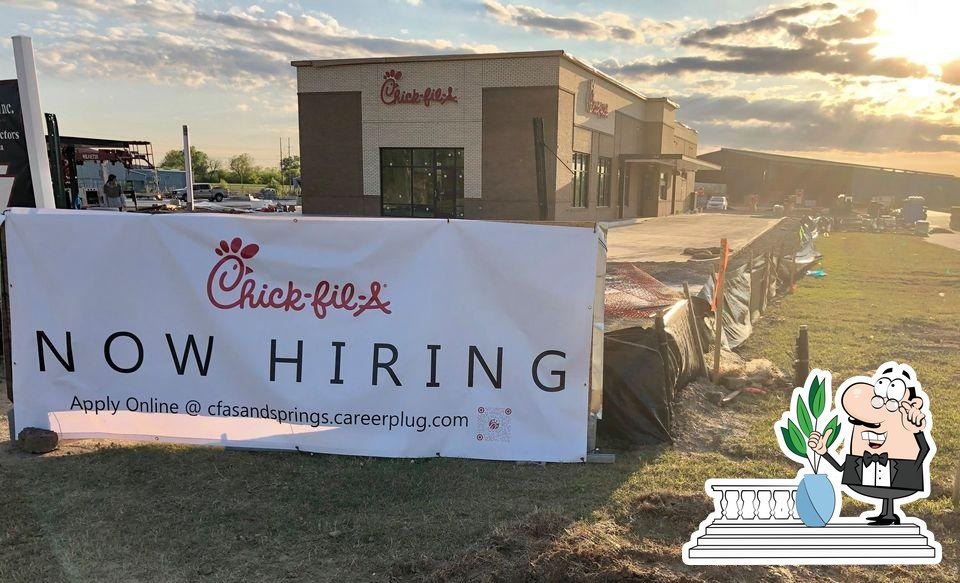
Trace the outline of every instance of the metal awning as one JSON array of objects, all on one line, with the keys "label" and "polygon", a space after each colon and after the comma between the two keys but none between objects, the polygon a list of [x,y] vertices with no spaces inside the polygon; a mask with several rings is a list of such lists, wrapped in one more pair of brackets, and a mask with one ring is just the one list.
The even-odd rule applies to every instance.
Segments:
[{"label": "metal awning", "polygon": [[687,156],[680,154],[661,154],[657,155],[627,155],[623,156],[623,162],[627,163],[648,164],[659,165],[682,171],[721,170],[721,166],[704,161],[697,158]]}]

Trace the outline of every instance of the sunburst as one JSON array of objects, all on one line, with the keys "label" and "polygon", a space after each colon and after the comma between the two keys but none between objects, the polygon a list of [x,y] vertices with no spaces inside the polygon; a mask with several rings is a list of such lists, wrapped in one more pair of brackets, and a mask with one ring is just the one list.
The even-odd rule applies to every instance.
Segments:
[{"label": "sunburst", "polygon": [[939,74],[943,64],[960,58],[960,38],[957,33],[957,24],[960,20],[960,0],[880,0],[869,4],[876,7],[878,13],[877,33],[873,39],[878,44],[873,53],[879,57],[904,57],[927,67],[933,74]]}]

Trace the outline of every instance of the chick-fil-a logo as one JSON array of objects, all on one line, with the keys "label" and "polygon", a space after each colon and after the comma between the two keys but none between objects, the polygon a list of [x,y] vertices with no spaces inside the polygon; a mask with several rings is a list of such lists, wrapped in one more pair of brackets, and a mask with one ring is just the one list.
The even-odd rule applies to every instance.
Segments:
[{"label": "chick-fil-a logo", "polygon": [[595,93],[596,81],[590,80],[587,96],[587,110],[588,112],[601,118],[607,118],[609,115],[609,106],[607,103],[596,100]]},{"label": "chick-fil-a logo", "polygon": [[381,101],[386,105],[405,104],[422,104],[427,107],[434,103],[442,104],[451,103],[457,103],[457,98],[454,94],[452,86],[448,86],[446,90],[439,88],[426,88],[422,93],[418,90],[406,91],[402,90],[399,83],[402,77],[402,71],[392,69],[384,73],[380,94]]},{"label": "chick-fil-a logo", "polygon": [[350,282],[334,284],[326,280],[320,280],[311,291],[305,292],[292,281],[280,287],[258,282],[252,275],[253,269],[247,264],[260,250],[259,244],[251,243],[246,245],[237,237],[228,242],[222,239],[214,252],[222,258],[214,265],[207,278],[206,288],[208,299],[213,306],[220,309],[276,309],[299,312],[309,307],[318,319],[325,318],[330,310],[344,310],[356,317],[370,310],[378,310],[385,314],[390,314],[390,301],[383,301],[380,296],[384,286],[380,281],[373,281],[359,293],[357,285]]}]

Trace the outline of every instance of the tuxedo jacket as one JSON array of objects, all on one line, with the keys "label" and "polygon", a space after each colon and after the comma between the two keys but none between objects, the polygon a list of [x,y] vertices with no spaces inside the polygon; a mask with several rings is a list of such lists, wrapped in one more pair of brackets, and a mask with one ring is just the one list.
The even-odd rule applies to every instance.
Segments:
[{"label": "tuxedo jacket", "polygon": [[[919,453],[917,459],[897,459],[891,458],[887,461],[890,466],[890,488],[918,491],[924,490],[924,468],[923,463],[930,450],[929,445],[923,432],[917,432],[915,438],[919,447]],[[838,463],[828,451],[823,457],[838,471],[843,473],[841,483],[845,485],[863,485],[863,457],[850,454],[846,455],[843,463]]]}]

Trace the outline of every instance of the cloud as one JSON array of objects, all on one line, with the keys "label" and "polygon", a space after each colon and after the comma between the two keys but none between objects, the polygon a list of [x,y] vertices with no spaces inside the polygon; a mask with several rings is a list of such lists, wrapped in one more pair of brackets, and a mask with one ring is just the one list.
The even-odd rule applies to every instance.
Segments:
[{"label": "cloud", "polygon": [[702,71],[751,74],[785,75],[808,72],[825,75],[832,74],[863,76],[880,76],[896,78],[922,77],[928,74],[927,68],[904,58],[875,58],[869,53],[875,45],[845,43],[831,47],[819,41],[807,41],[797,48],[731,46],[716,47],[726,58],[703,56],[682,57],[654,62],[635,61],[622,64],[611,59],[597,63],[597,67],[612,75],[636,78],[656,74],[675,74]]},{"label": "cloud", "polygon": [[874,33],[877,14],[870,8],[852,14],[838,13],[838,6],[832,3],[819,3],[777,9],[739,22],[716,25],[695,30],[680,39],[680,45],[691,49],[695,54],[657,61],[641,60],[624,63],[608,60],[597,65],[610,74],[636,78],[651,75],[671,75],[695,72],[737,73],[756,75],[788,75],[800,73],[814,73],[824,75],[871,76],[894,78],[927,77],[930,72],[925,66],[903,57],[877,57],[872,54],[877,43],[861,41]]},{"label": "cloud", "polygon": [[858,39],[871,37],[876,30],[877,11],[871,9],[866,9],[852,17],[848,15],[840,15],[831,24],[816,28],[816,35],[822,39]]},{"label": "cloud", "polygon": [[[221,87],[250,93],[269,87],[294,88],[295,73],[289,61],[310,58],[341,58],[492,50],[489,46],[455,43],[441,39],[405,39],[364,34],[344,26],[329,14],[314,12],[292,14],[279,9],[270,14],[257,4],[243,10],[235,6],[225,11],[201,9],[195,4],[181,0],[60,0],[61,13],[70,10],[82,15],[95,8],[99,19],[85,24],[77,24],[67,35],[58,28],[34,30],[39,64],[46,72],[62,76],[94,73],[102,77],[129,78],[133,75],[157,84]],[[123,18],[113,21],[111,16],[120,14]]]},{"label": "cloud", "polygon": [[[779,30],[790,26],[789,19],[794,18],[818,11],[827,11],[834,10],[838,7],[832,3],[823,3],[784,8],[778,9],[758,17],[731,24],[722,24],[698,30],[680,40],[683,45],[694,45],[723,39],[740,34]],[[803,34],[807,31],[807,27],[792,29],[793,34]]]},{"label": "cloud", "polygon": [[910,116],[886,116],[860,111],[862,103],[855,101],[827,105],[818,100],[797,100],[774,98],[750,100],[740,96],[717,96],[698,94],[678,99],[683,119],[701,132],[701,142],[763,150],[802,151],[842,150],[872,152],[895,151],[938,152],[960,152],[960,125],[939,123]]},{"label": "cloud", "polygon": [[645,18],[635,21],[625,14],[614,12],[604,12],[593,17],[575,13],[563,16],[549,13],[539,8],[525,5],[503,3],[498,0],[483,0],[482,5],[486,12],[502,24],[540,31],[559,38],[580,38],[594,40],[610,40],[642,43],[649,42],[660,43],[666,37],[678,33],[678,24]]},{"label": "cloud", "polygon": [[942,66],[941,82],[954,85],[960,85],[960,59],[958,59],[947,63]]},{"label": "cloud", "polygon": [[32,9],[50,11],[58,9],[57,2],[50,0],[4,0],[3,4],[10,7]]}]

